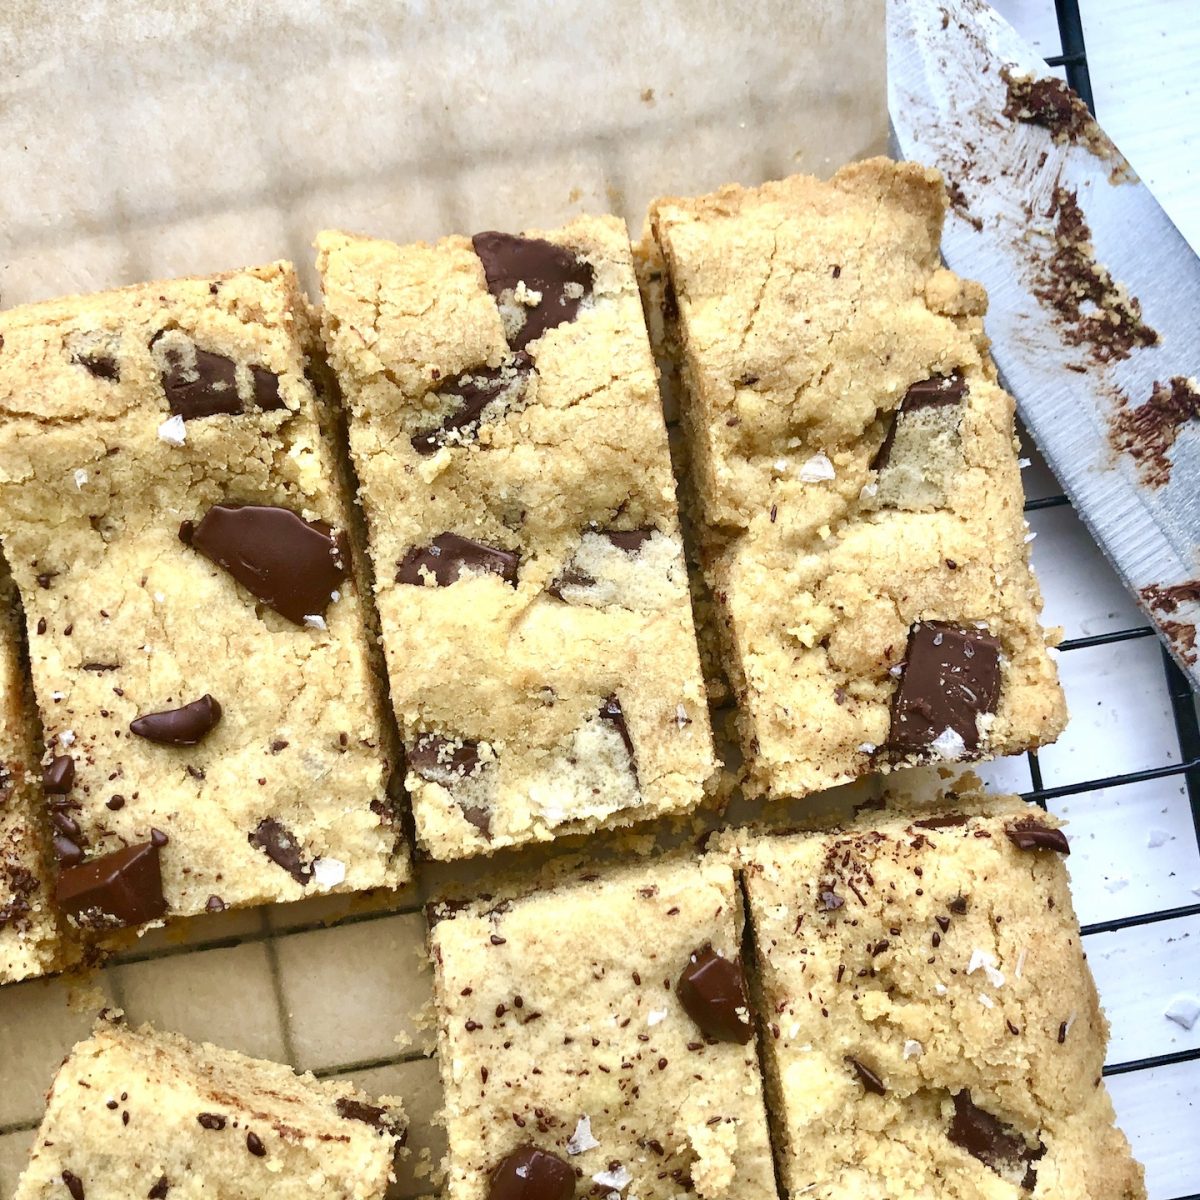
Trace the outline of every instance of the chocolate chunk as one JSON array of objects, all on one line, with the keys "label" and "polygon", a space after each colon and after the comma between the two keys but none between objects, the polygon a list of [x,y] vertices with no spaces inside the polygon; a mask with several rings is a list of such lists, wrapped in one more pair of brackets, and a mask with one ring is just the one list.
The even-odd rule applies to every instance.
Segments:
[{"label": "chocolate chunk", "polygon": [[170,839],[166,833],[156,828],[151,828],[150,833],[151,844],[159,848],[166,846]]},{"label": "chocolate chunk", "polygon": [[617,530],[609,529],[600,531],[601,535],[611,542],[614,547],[631,555],[636,554],[645,543],[649,541],[655,531],[652,527],[632,530]]},{"label": "chocolate chunk", "polygon": [[1000,642],[986,632],[940,622],[916,622],[910,632],[903,672],[893,698],[887,748],[902,754],[926,751],[947,729],[958,735],[967,751],[976,750],[979,744],[978,716],[995,712],[1000,690]]},{"label": "chocolate chunk", "polygon": [[956,915],[965,915],[968,910],[968,901],[966,896],[959,894],[949,902],[948,907],[950,912]]},{"label": "chocolate chunk", "polygon": [[167,1177],[164,1175],[155,1183],[147,1194],[147,1200],[166,1200],[171,1185]]},{"label": "chocolate chunk", "polygon": [[865,1090],[874,1094],[882,1096],[886,1094],[887,1089],[880,1077],[873,1071],[860,1061],[852,1057],[847,1057],[846,1061],[850,1063]]},{"label": "chocolate chunk", "polygon": [[80,1179],[74,1174],[68,1170],[64,1170],[61,1174],[62,1181],[73,1200],[85,1200],[85,1189]]},{"label": "chocolate chunk", "polygon": [[1049,849],[1066,855],[1070,854],[1069,842],[1062,830],[1045,825],[1034,819],[1029,818],[1021,820],[1007,827],[1005,831],[1010,841],[1020,850]]},{"label": "chocolate chunk", "polygon": [[521,1147],[509,1154],[492,1175],[487,1200],[570,1200],[575,1194],[576,1173],[569,1164],[554,1154],[530,1144]]},{"label": "chocolate chunk", "polygon": [[629,756],[631,763],[635,765],[636,770],[634,747],[618,696],[614,694],[607,697],[603,702],[599,711],[600,718],[610,723],[618,732]]},{"label": "chocolate chunk", "polygon": [[222,714],[221,706],[211,695],[206,694],[199,699],[179,708],[146,714],[133,720],[129,727],[132,733],[147,740],[164,745],[189,746],[199,744],[220,721]]},{"label": "chocolate chunk", "polygon": [[218,895],[213,894],[208,897],[205,907],[206,911],[210,913],[220,913],[226,910],[226,905],[223,899]]},{"label": "chocolate chunk", "polygon": [[339,1097],[336,1102],[336,1109],[339,1115],[345,1119],[358,1121],[384,1131],[397,1132],[397,1122],[392,1114],[384,1108],[359,1101],[349,1097]]},{"label": "chocolate chunk", "polygon": [[311,863],[303,860],[300,843],[291,831],[274,818],[267,817],[262,820],[254,832],[247,835],[250,844],[261,850],[274,862],[289,873],[301,886],[307,886],[313,875]]},{"label": "chocolate chunk", "polygon": [[509,361],[497,368],[482,366],[470,369],[448,379],[435,392],[436,397],[452,397],[458,402],[437,427],[413,435],[410,441],[419,454],[431,455],[449,440],[452,434],[463,435],[453,440],[464,441],[466,435],[475,433],[486,406],[510,391],[515,401],[524,391],[534,367],[532,358],[523,351],[518,351]]},{"label": "chocolate chunk", "polygon": [[82,862],[85,856],[83,847],[68,835],[57,833],[52,836],[52,848],[57,861],[63,868],[75,868]]},{"label": "chocolate chunk", "polygon": [[69,793],[73,786],[75,778],[75,764],[72,756],[60,755],[53,758],[43,771],[43,789],[46,794],[57,795],[64,795]]},{"label": "chocolate chunk", "polygon": [[924,409],[947,406],[962,401],[967,393],[967,388],[960,372],[956,370],[949,376],[937,376],[912,384],[893,413],[883,442],[870,464],[871,470],[882,471],[888,467],[895,441],[898,422],[903,415]]},{"label": "chocolate chunk", "polygon": [[248,1131],[246,1135],[246,1143],[249,1153],[256,1157],[263,1157],[267,1154],[266,1149],[260,1137],[252,1131]]},{"label": "chocolate chunk", "polygon": [[915,828],[936,829],[962,826],[967,824],[969,818],[962,814],[945,814],[912,821]]},{"label": "chocolate chunk", "polygon": [[[478,742],[454,740],[435,733],[421,734],[408,753],[409,766],[422,778],[452,789],[455,781],[474,775],[480,767]],[[465,818],[486,837],[491,837],[491,815],[489,810],[463,798],[455,797]]]},{"label": "chocolate chunk", "polygon": [[[617,549],[631,556],[637,553],[654,534],[653,528],[622,530],[607,529],[586,531],[607,540]],[[573,556],[567,563],[561,573],[547,585],[547,592],[559,599],[564,599],[562,592],[563,587],[590,587],[595,585],[597,580],[577,566]]]},{"label": "chocolate chunk", "polygon": [[[509,335],[509,344],[515,350],[521,350],[548,330],[575,318],[583,299],[591,294],[594,280],[593,268],[573,251],[544,240],[489,231],[474,235],[472,244],[483,265],[489,291],[502,305],[518,305],[523,309],[524,321],[519,330]],[[531,302],[527,307],[517,289],[520,284]],[[541,298],[534,304],[534,294]]]},{"label": "chocolate chunk", "polygon": [[147,842],[132,845],[82,864],[63,869],[58,876],[56,896],[59,905],[82,924],[98,928],[135,926],[160,918],[166,913],[166,903],[163,895],[159,847]]},{"label": "chocolate chunk", "polygon": [[399,583],[421,586],[426,576],[431,574],[437,587],[450,586],[466,574],[489,573],[497,574],[507,583],[516,587],[519,559],[516,553],[481,543],[452,532],[437,535],[429,545],[410,549],[399,563],[395,579]]},{"label": "chocolate chunk", "polygon": [[1031,1149],[1017,1132],[990,1113],[974,1104],[968,1091],[962,1091],[953,1096],[955,1113],[947,1132],[949,1140],[959,1146],[998,1174],[1007,1176],[1022,1172],[1021,1188],[1032,1191],[1036,1181],[1035,1163],[1045,1154],[1045,1147],[1040,1143]]},{"label": "chocolate chunk", "polygon": [[720,1041],[746,1044],[753,1038],[753,1032],[746,980],[740,955],[730,958],[718,955],[710,943],[693,952],[676,985],[676,993],[685,1010],[704,1034]]},{"label": "chocolate chunk", "polygon": [[77,355],[73,361],[82,366],[95,377],[108,381],[119,382],[120,378],[120,369],[118,361],[110,355],[97,352]]},{"label": "chocolate chunk", "polygon": [[225,570],[256,597],[295,624],[303,625],[306,616],[322,616],[332,601],[332,595],[348,573],[349,553],[343,534],[335,534],[323,520],[307,521],[288,509],[273,506],[217,504],[210,508],[198,525],[185,521],[180,528],[180,538]]},{"label": "chocolate chunk", "polygon": [[272,411],[286,408],[280,393],[278,375],[264,367],[254,365],[250,366],[254,402],[257,408],[263,411]]},{"label": "chocolate chunk", "polygon": [[[161,372],[160,379],[171,413],[182,416],[185,421],[221,414],[240,414],[243,409],[236,382],[236,365],[230,358],[194,347],[190,354],[173,344],[163,352],[167,368]],[[151,343],[151,347],[163,334],[158,334]]]},{"label": "chocolate chunk", "polygon": [[198,1115],[197,1120],[200,1125],[205,1129],[211,1131],[221,1131],[226,1127],[227,1119],[224,1115],[209,1113],[205,1112]]}]

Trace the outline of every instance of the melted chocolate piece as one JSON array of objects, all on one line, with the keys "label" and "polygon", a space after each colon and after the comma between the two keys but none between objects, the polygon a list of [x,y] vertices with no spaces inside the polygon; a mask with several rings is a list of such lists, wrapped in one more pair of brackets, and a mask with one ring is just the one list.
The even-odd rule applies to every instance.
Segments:
[{"label": "melted chocolate piece", "polygon": [[61,1174],[62,1181],[73,1200],[85,1200],[85,1190],[82,1182],[79,1178],[69,1170],[64,1170]]},{"label": "melted chocolate piece", "polygon": [[430,455],[445,444],[450,434],[475,432],[486,406],[510,390],[515,395],[523,392],[534,369],[533,359],[523,351],[518,351],[510,361],[497,368],[482,366],[470,369],[448,379],[435,391],[438,397],[453,396],[459,403],[448,413],[437,427],[413,435],[410,441],[419,454]]},{"label": "melted chocolate piece", "polygon": [[120,369],[118,361],[114,358],[102,353],[97,352],[79,355],[73,359],[77,364],[82,366],[94,377],[108,381],[119,382],[120,378]]},{"label": "melted chocolate piece", "polygon": [[220,721],[222,714],[221,705],[208,693],[197,700],[178,708],[143,715],[132,721],[129,727],[132,733],[147,740],[164,745],[189,746],[199,744]]},{"label": "melted chocolate piece", "polygon": [[575,1194],[576,1173],[569,1164],[554,1154],[530,1144],[520,1147],[505,1158],[492,1175],[487,1200],[572,1200]]},{"label": "melted chocolate piece", "polygon": [[[455,780],[472,775],[480,765],[477,742],[469,741],[457,742],[438,734],[427,733],[420,735],[408,754],[409,765],[422,778],[446,787],[452,791]],[[491,837],[491,815],[488,809],[456,796],[456,800],[465,818],[486,837]]]},{"label": "melted chocolate piece", "polygon": [[1033,819],[1023,819],[1007,827],[1005,831],[1010,841],[1020,850],[1049,849],[1065,855],[1070,855],[1069,841],[1062,830],[1045,825]]},{"label": "melted chocolate piece", "polygon": [[185,421],[221,414],[239,415],[243,409],[236,382],[236,365],[231,358],[193,347],[194,359],[175,346],[164,351],[167,367],[159,376],[172,414],[181,415]]},{"label": "melted chocolate piece", "polygon": [[73,758],[67,755],[60,755],[53,758],[43,771],[43,789],[46,794],[53,795],[67,795],[74,785],[76,767]]},{"label": "melted chocolate piece", "polygon": [[336,1109],[340,1117],[349,1120],[355,1120],[381,1130],[390,1127],[387,1111],[383,1108],[358,1101],[350,1097],[339,1097],[336,1101]]},{"label": "melted chocolate piece", "polygon": [[147,1200],[166,1200],[171,1185],[167,1177],[164,1175],[155,1183],[147,1194]]},{"label": "melted chocolate piece", "polygon": [[[607,539],[616,548],[630,555],[636,554],[655,532],[653,528],[630,530],[587,530]],[[547,585],[547,592],[559,599],[563,599],[562,590],[566,586],[585,587],[594,586],[597,581],[591,576],[579,568],[572,557],[558,576]]]},{"label": "melted chocolate piece", "polygon": [[947,728],[958,734],[968,752],[977,749],[980,740],[976,717],[994,712],[1000,691],[1000,643],[988,633],[941,622],[918,622],[911,627],[903,672],[892,700],[891,725],[886,747],[902,755],[926,750]]},{"label": "melted chocolate piece", "polygon": [[853,1057],[849,1057],[845,1060],[850,1063],[865,1090],[881,1097],[887,1093],[887,1089],[880,1077],[863,1063]]},{"label": "melted chocolate piece", "polygon": [[902,415],[928,408],[941,407],[962,402],[968,390],[960,371],[955,370],[950,376],[935,376],[912,384],[893,413],[883,442],[870,464],[871,470],[882,471],[889,465],[895,440],[897,424]]},{"label": "melted chocolate piece", "polygon": [[489,291],[498,300],[522,283],[529,292],[540,293],[540,302],[524,309],[526,319],[520,330],[509,338],[513,350],[522,350],[548,330],[575,318],[583,299],[591,294],[594,278],[593,268],[572,250],[541,239],[521,237],[499,232],[490,231],[474,235],[472,244],[483,265]]},{"label": "melted chocolate piece", "polygon": [[431,574],[437,587],[449,586],[458,581],[464,574],[481,572],[497,574],[507,583],[516,587],[519,559],[516,553],[484,544],[451,532],[437,535],[429,545],[410,549],[399,563],[395,579],[399,583],[422,586],[426,574]]},{"label": "melted chocolate piece", "polygon": [[1021,1187],[1025,1190],[1032,1190],[1036,1182],[1036,1162],[1045,1154],[1045,1147],[1040,1142],[1036,1148],[1031,1149],[1016,1131],[985,1110],[974,1104],[968,1091],[962,1091],[953,1096],[955,1113],[947,1132],[949,1140],[959,1146],[998,1174],[1015,1174],[1023,1165],[1024,1169]]},{"label": "melted chocolate piece", "polygon": [[182,522],[179,538],[225,570],[256,597],[295,624],[302,625],[306,616],[322,616],[332,601],[332,594],[348,573],[349,554],[343,534],[334,534],[324,521],[307,521],[288,509],[273,506],[220,504],[212,506],[198,524]]},{"label": "melted chocolate piece", "polygon": [[250,367],[254,403],[261,411],[274,411],[286,408],[280,393],[278,375],[264,367],[254,365]]},{"label": "melted chocolate piece", "polygon": [[731,959],[717,954],[710,943],[693,952],[676,985],[676,993],[685,1010],[704,1034],[720,1041],[746,1044],[753,1038],[753,1032],[746,980],[740,954]]},{"label": "melted chocolate piece", "polygon": [[79,865],[71,866],[61,871],[57,883],[56,898],[61,908],[81,924],[97,928],[124,927],[139,925],[163,917],[167,911],[163,894],[159,847],[147,842],[130,846]]},{"label": "melted chocolate piece", "polygon": [[600,718],[612,724],[619,734],[630,758],[631,765],[636,769],[636,762],[633,743],[624,716],[621,704],[617,696],[614,694],[607,697],[603,702],[599,711]]},{"label": "melted chocolate piece", "polygon": [[254,832],[247,835],[249,843],[264,852],[269,859],[288,872],[298,884],[305,886],[312,880],[312,865],[303,859],[300,843],[292,832],[274,818],[268,817],[261,821]]}]

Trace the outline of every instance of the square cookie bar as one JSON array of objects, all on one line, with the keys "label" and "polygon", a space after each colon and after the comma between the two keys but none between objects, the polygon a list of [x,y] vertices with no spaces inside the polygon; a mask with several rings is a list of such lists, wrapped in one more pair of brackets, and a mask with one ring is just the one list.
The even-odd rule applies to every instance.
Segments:
[{"label": "square cookie bar", "polygon": [[759,1003],[771,1022],[765,1041],[769,1092],[782,1171],[789,1196],[826,1200],[882,1195],[977,1200],[1053,1197],[1057,1200],[1132,1200],[1145,1195],[1141,1171],[1119,1129],[1101,1076],[1108,1030],[1085,959],[1063,860],[1069,842],[1051,817],[1013,798],[945,795],[944,803],[916,814],[869,813],[843,831],[752,841],[745,853],[745,885],[756,952]]},{"label": "square cookie bar", "polygon": [[349,438],[367,522],[392,698],[408,752],[408,781],[420,846],[435,859],[452,859],[694,808],[714,765],[661,407],[624,225],[613,218],[580,218],[558,231],[519,237],[495,232],[408,246],[326,232],[317,241],[325,301],[324,332],[349,415]]},{"label": "square cookie bar", "polygon": [[17,594],[6,563],[0,558],[0,984],[48,973],[66,965],[61,928],[51,901],[53,875],[50,850],[50,827],[43,810],[38,747],[31,695],[24,675]]},{"label": "square cookie bar", "polygon": [[449,1146],[446,1200],[570,1200],[572,1196],[610,1195],[656,1200],[692,1195],[708,1200],[766,1200],[777,1196],[765,1117],[754,1026],[740,954],[743,922],[740,894],[729,863],[710,859],[658,863],[580,880],[488,909],[460,911],[434,924],[431,935]]},{"label": "square cookie bar", "polygon": [[651,212],[651,229],[667,269],[666,315],[684,386],[682,422],[689,448],[705,577],[713,593],[753,792],[797,797],[875,770],[922,761],[973,759],[1016,752],[1055,739],[1065,722],[1065,706],[1039,619],[1041,597],[1028,565],[1011,398],[999,388],[983,330],[984,293],[940,266],[938,242],[947,201],[939,175],[923,167],[877,159],[844,167],[827,183],[799,176],[753,189],[729,187],[701,199],[659,200]]},{"label": "square cookie bar", "polygon": [[406,1123],[400,1103],[392,1098],[374,1103],[347,1082],[320,1081],[279,1064],[254,1059],[207,1044],[194,1044],[176,1035],[101,1020],[92,1038],[77,1044],[55,1079],[29,1164],[18,1185],[15,1200],[192,1200],[383,1200],[397,1146],[402,1145]]},{"label": "square cookie bar", "polygon": [[56,834],[57,899],[75,924],[99,930],[309,894],[397,885],[408,876],[407,853],[387,795],[389,749],[363,602],[346,535],[349,509],[326,412],[306,375],[312,328],[292,267],[280,264],[204,279],[186,279],[49,302],[0,314],[0,533],[24,602],[34,683],[48,747],[45,786]]}]

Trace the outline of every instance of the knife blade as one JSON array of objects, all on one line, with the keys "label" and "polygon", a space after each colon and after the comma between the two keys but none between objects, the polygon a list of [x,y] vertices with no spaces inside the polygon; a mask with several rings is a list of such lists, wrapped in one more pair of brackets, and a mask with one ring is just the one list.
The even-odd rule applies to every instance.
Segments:
[{"label": "knife blade", "polygon": [[998,367],[1031,433],[1087,527],[1195,687],[1200,687],[1200,398],[1195,377],[1200,367],[1200,260],[1111,142],[1061,83],[1038,83],[1051,78],[1045,63],[984,0],[888,0],[889,110],[900,155],[941,169],[952,201],[941,246],[948,267],[985,285],[991,298],[986,326]]}]

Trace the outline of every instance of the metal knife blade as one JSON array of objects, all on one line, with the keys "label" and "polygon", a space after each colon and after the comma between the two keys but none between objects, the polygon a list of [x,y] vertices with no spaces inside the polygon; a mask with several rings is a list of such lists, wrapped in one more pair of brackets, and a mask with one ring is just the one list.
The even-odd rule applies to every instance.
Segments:
[{"label": "metal knife blade", "polygon": [[[941,247],[947,264],[960,275],[983,282],[991,296],[986,325],[997,364],[1029,430],[1092,534],[1193,683],[1200,687],[1200,398],[1194,393],[1200,366],[1200,260],[1094,123],[1076,138],[1004,114],[1006,106],[1027,116],[1029,106],[1010,106],[1010,79],[1050,75],[1043,61],[984,0],[888,0],[889,110],[901,155],[940,168],[953,200]],[[1088,254],[1140,303],[1142,321],[1160,335],[1156,345],[1125,345],[1139,334],[1131,310],[1109,292],[1095,304],[1097,282]]]}]

